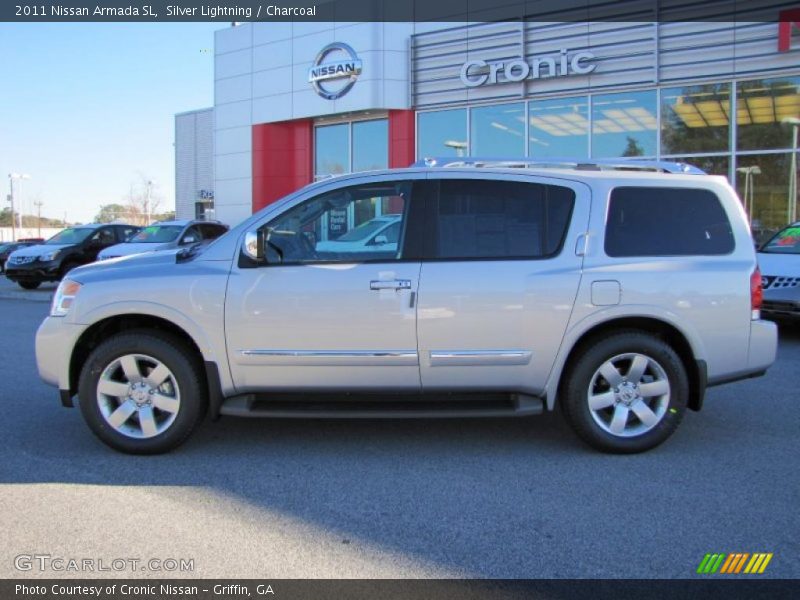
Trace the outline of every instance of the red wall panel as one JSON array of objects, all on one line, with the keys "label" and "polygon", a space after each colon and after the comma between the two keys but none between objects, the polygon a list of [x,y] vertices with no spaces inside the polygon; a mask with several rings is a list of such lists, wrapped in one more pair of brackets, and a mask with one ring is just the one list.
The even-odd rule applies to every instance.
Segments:
[{"label": "red wall panel", "polygon": [[389,110],[389,168],[402,168],[410,166],[415,160],[415,112],[412,110]]},{"label": "red wall panel", "polygon": [[[252,208],[254,212],[313,181],[313,119],[301,119],[297,120],[255,125],[252,129],[252,159],[253,163]],[[411,110],[389,110],[389,168],[401,168],[410,166],[415,161],[415,112]]]},{"label": "red wall panel", "polygon": [[313,181],[313,149],[312,145],[313,123],[311,119],[289,121],[255,125],[252,129],[252,159],[253,163],[252,208],[254,212]]}]

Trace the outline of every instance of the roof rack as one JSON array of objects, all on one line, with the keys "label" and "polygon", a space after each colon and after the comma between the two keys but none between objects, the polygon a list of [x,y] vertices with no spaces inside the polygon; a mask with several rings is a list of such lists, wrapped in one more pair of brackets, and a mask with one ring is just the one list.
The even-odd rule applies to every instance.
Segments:
[{"label": "roof rack", "polygon": [[507,168],[566,169],[592,171],[620,170],[625,171],[651,171],[663,173],[705,175],[705,171],[687,163],[638,159],[583,159],[565,158],[543,159],[517,158],[435,157],[418,160],[413,166],[418,167],[463,167],[486,168]]}]

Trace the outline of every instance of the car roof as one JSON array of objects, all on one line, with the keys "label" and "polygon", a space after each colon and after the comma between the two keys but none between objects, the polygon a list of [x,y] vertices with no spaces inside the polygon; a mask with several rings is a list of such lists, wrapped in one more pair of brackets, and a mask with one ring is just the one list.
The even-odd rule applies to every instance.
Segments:
[{"label": "car roof", "polygon": [[180,220],[174,219],[172,220],[168,220],[155,222],[150,225],[152,226],[156,225],[161,226],[183,226],[197,224],[205,224],[224,225],[220,222],[215,220],[201,220],[197,219],[191,220]]}]

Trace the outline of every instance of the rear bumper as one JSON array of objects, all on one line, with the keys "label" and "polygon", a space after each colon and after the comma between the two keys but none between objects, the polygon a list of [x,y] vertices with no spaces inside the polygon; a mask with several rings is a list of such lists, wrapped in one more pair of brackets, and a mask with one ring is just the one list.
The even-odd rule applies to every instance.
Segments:
[{"label": "rear bumper", "polygon": [[767,370],[774,362],[776,357],[778,340],[778,331],[775,323],[763,320],[751,321],[750,341],[748,351],[748,363],[746,368],[732,373],[727,373],[713,377],[709,377],[708,382],[709,387],[751,378],[759,377],[765,374]]}]

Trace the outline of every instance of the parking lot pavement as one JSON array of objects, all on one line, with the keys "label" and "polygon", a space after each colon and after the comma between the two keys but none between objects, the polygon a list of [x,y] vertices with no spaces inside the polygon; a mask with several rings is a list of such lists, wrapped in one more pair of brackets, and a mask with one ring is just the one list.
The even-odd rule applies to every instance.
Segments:
[{"label": "parking lot pavement", "polygon": [[56,283],[45,283],[35,290],[25,290],[15,283],[9,280],[2,274],[0,274],[0,299],[32,301],[50,302],[53,294],[58,284]]},{"label": "parking lot pavement", "polygon": [[[692,577],[706,552],[774,552],[764,577],[800,577],[798,497],[800,331],[783,328],[778,361],[766,377],[710,389],[703,413],[689,413],[674,437],[655,451],[635,456],[603,456],[581,445],[556,414],[517,420],[344,421],[223,420],[205,424],[192,440],[172,455],[133,458],[108,450],[88,432],[77,409],[60,409],[56,391],[39,382],[35,369],[32,338],[47,305],[0,299],[0,397],[4,416],[0,423],[0,529],[5,533],[0,555],[0,576],[80,576],[86,573],[16,572],[13,558],[22,553],[111,561],[116,558],[193,558],[194,572],[136,572],[137,576],[261,577]],[[90,576],[131,576],[111,571]]]}]

